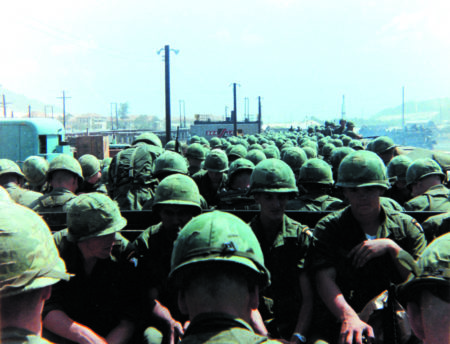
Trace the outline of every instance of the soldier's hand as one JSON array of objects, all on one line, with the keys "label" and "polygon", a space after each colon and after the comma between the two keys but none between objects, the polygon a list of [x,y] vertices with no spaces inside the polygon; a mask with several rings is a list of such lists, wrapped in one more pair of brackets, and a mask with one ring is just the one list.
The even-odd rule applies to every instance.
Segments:
[{"label": "soldier's hand", "polygon": [[374,340],[374,333],[372,327],[362,321],[357,317],[351,317],[344,320],[341,326],[341,330],[339,340],[339,344],[355,344],[372,343]]},{"label": "soldier's hand", "polygon": [[364,266],[367,262],[376,257],[382,256],[382,255],[396,249],[399,246],[389,239],[375,239],[373,240],[367,240],[357,245],[352,249],[348,255],[349,258],[352,258],[352,264],[357,268]]},{"label": "soldier's hand", "polygon": [[78,343],[83,344],[107,344],[107,343],[106,339],[100,336],[96,333],[87,327],[81,325],[78,329]]},{"label": "soldier's hand", "polygon": [[181,338],[184,333],[184,331],[183,327],[181,323],[177,321],[172,321],[174,322],[171,322],[170,344],[176,344]]}]

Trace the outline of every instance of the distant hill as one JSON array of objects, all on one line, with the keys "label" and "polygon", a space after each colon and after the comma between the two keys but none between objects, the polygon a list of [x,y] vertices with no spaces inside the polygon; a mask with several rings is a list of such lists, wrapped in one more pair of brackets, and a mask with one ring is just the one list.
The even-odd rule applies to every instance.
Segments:
[{"label": "distant hill", "polygon": [[[28,113],[28,107],[30,104],[32,113],[45,114],[45,106],[47,105],[47,114],[51,114],[51,107],[46,104],[38,100],[30,98],[22,94],[19,94],[9,90],[2,88],[0,92],[5,95],[6,104],[7,112],[7,117],[11,117],[11,111],[13,111],[16,115]],[[54,113],[61,112],[60,106],[55,106],[55,104],[53,109]],[[3,108],[1,105],[1,97],[0,99],[0,114],[3,115]]]}]

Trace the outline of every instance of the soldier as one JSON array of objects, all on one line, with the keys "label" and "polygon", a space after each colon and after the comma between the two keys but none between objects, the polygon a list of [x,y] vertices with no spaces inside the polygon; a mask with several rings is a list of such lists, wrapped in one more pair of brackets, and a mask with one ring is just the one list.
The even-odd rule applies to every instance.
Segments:
[{"label": "soldier", "polygon": [[27,181],[28,187],[30,190],[38,192],[45,193],[48,186],[47,181],[47,174],[49,167],[49,162],[41,156],[29,156],[23,163],[23,172]]},{"label": "soldier", "polygon": [[33,203],[42,196],[42,194],[34,191],[23,189],[21,186],[25,178],[25,177],[20,168],[17,164],[12,161],[8,159],[0,159],[0,185],[4,187],[6,191],[10,194],[12,200],[17,203],[28,207],[32,208]]},{"label": "soldier", "polygon": [[346,125],[347,121],[343,119],[342,118],[339,122],[340,126],[334,130],[333,134],[344,134],[344,133],[346,129]]},{"label": "soldier", "polygon": [[408,168],[412,161],[408,156],[404,155],[400,155],[395,157],[391,160],[387,166],[387,173],[388,177],[391,182],[391,188],[385,192],[385,196],[391,198],[396,201],[403,206],[407,201],[411,198],[410,191],[407,187],[406,182],[406,172]]},{"label": "soldier", "polygon": [[250,160],[255,166],[260,162],[266,159],[266,157],[263,151],[264,150],[256,149],[251,149],[253,150],[249,150],[245,156],[245,159]]},{"label": "soldier", "polygon": [[445,234],[450,232],[450,211],[445,213],[441,214],[430,217],[423,222],[422,225],[427,242],[431,242],[438,237]]},{"label": "soldier", "polygon": [[373,298],[388,288],[391,282],[398,283],[406,279],[408,272],[402,266],[397,258],[400,251],[404,250],[416,258],[422,253],[426,245],[422,229],[418,223],[408,215],[394,211],[380,204],[380,195],[389,185],[383,161],[374,152],[358,151],[347,156],[340,165],[337,186],[344,188],[344,193],[351,206],[341,211],[335,212],[320,220],[315,228],[314,234],[316,238],[308,263],[315,276],[319,295],[326,307],[315,311],[313,335],[314,340],[322,339],[322,343],[338,341],[347,344],[361,344],[364,336],[370,339],[374,337],[373,329],[359,318],[357,313]]},{"label": "soldier", "polygon": [[295,179],[297,181],[299,177],[300,173],[300,169],[302,166],[308,159],[305,152],[302,148],[297,147],[293,147],[287,149],[283,152],[282,159],[287,165],[289,165],[294,173]]},{"label": "soldier", "polygon": [[313,237],[307,226],[302,225],[286,216],[284,212],[288,199],[298,192],[294,175],[290,167],[281,160],[273,159],[267,159],[256,166],[251,176],[251,180],[249,194],[253,195],[261,210],[260,214],[251,220],[250,225],[260,243],[263,252],[266,265],[272,276],[272,284],[267,290],[263,292],[264,302],[259,309],[271,335],[294,341],[304,342],[309,323],[312,307],[312,291],[308,276],[303,270],[306,251]]},{"label": "soldier", "polygon": [[209,142],[211,149],[222,149],[222,141],[217,137],[212,137]]},{"label": "soldier", "polygon": [[[146,315],[146,320],[152,327],[157,328],[162,332],[167,342],[171,342],[183,333],[182,327],[178,321],[184,319],[179,312],[174,295],[168,288],[167,277],[170,271],[170,260],[174,242],[180,229],[195,216],[201,213],[200,196],[197,186],[190,177],[178,174],[174,174],[164,179],[157,187],[152,210],[160,218],[161,222],[146,229],[133,243],[134,251],[133,256],[138,259],[138,269],[140,283],[143,289],[144,301],[150,311]],[[151,339],[162,336],[154,328],[145,333]]]},{"label": "soldier", "polygon": [[60,233],[55,239],[60,255],[66,263],[68,271],[76,275],[68,282],[61,282],[55,285],[52,295],[45,305],[44,310],[44,326],[46,330],[46,337],[58,343],[69,341],[79,343],[125,343],[132,337],[136,320],[139,316],[139,308],[135,299],[138,295],[133,284],[137,284],[132,275],[131,266],[127,265],[118,258],[111,255],[117,232],[123,229],[127,222],[121,215],[117,204],[104,194],[96,193],[89,193],[78,196],[69,206],[67,213],[67,220],[68,230]]},{"label": "soldier", "polygon": [[171,271],[169,277],[178,291],[178,302],[180,310],[188,315],[191,322],[181,342],[183,344],[196,343],[279,343],[256,334],[250,325],[253,321],[252,316],[258,306],[259,290],[270,284],[270,274],[264,266],[264,258],[257,240],[249,227],[238,218],[230,214],[215,211],[197,217],[190,221],[180,233],[175,243],[171,261]]},{"label": "soldier", "polygon": [[102,175],[100,163],[98,159],[93,155],[89,154],[85,154],[78,159],[81,166],[84,179],[83,183],[80,186],[78,192],[81,193],[98,192],[102,193],[107,194],[107,190],[105,185],[101,183],[101,179]]},{"label": "soldier", "polygon": [[355,126],[353,122],[349,121],[346,125],[346,130],[341,134],[343,134],[350,137],[351,138],[356,139],[360,139],[364,138],[360,135],[354,132],[354,130]]},{"label": "soldier", "polygon": [[424,344],[450,344],[450,268],[450,234],[445,234],[434,241],[429,245],[423,253],[418,262],[418,271],[404,284],[398,288],[398,294],[401,301],[405,306],[411,326],[415,334],[422,340]]},{"label": "soldier", "polygon": [[219,194],[225,188],[227,181],[227,175],[224,173],[228,171],[228,159],[224,151],[215,149],[215,150],[210,151],[206,157],[204,165],[204,170],[197,173],[192,177],[198,186],[200,193],[205,199],[209,206],[214,206],[218,205],[220,201]]},{"label": "soldier", "polygon": [[155,161],[153,172],[154,177],[160,182],[168,176],[174,174],[181,174],[188,175],[188,168],[187,163],[183,156],[177,153],[171,151],[167,151],[158,157]]},{"label": "soldier", "polygon": [[367,150],[371,151],[377,154],[382,159],[386,166],[387,166],[392,159],[397,155],[396,147],[397,147],[393,140],[389,137],[385,136],[380,136],[370,142],[367,147]]},{"label": "soldier", "polygon": [[289,201],[286,207],[287,210],[314,211],[325,211],[332,202],[340,202],[340,200],[334,197],[330,196],[331,190],[334,183],[331,167],[327,163],[320,159],[315,158],[309,160],[301,167],[298,181],[298,185],[306,192],[306,194]]},{"label": "soldier", "polygon": [[0,320],[0,342],[4,344],[23,344],[27,343],[44,344],[48,342],[41,337],[42,325],[41,314],[44,303],[51,295],[51,287],[61,279],[68,280],[70,276],[66,272],[64,261],[60,258],[49,229],[43,220],[34,212],[24,207],[11,203],[2,202],[0,208],[0,253]]},{"label": "soldier", "polygon": [[247,153],[247,149],[241,144],[235,144],[227,153],[228,159],[230,164],[237,159],[241,158],[245,158],[245,157]]},{"label": "soldier", "polygon": [[82,169],[78,161],[69,155],[62,154],[51,161],[47,177],[52,188],[52,189],[49,193],[42,196],[31,204],[32,209],[38,212],[63,212],[67,211],[67,207],[70,202],[77,197],[75,193],[79,186],[83,181]]},{"label": "soldier", "polygon": [[202,165],[206,157],[206,151],[204,147],[200,144],[198,143],[194,143],[190,145],[189,145],[187,149],[186,156],[189,165],[188,170],[188,174],[191,176],[198,172],[202,169]]},{"label": "soldier", "polygon": [[415,160],[408,168],[406,174],[406,184],[411,190],[411,194],[414,198],[405,203],[405,209],[409,211],[450,211],[450,190],[442,184],[445,180],[446,176],[438,164],[433,160],[429,158]]}]

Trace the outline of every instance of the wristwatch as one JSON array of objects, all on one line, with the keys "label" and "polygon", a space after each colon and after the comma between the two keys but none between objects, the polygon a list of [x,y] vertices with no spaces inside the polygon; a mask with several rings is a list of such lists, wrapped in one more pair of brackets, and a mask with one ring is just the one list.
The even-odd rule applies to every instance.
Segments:
[{"label": "wristwatch", "polygon": [[302,343],[306,343],[306,337],[302,335],[299,333],[294,333],[292,336],[299,340]]}]

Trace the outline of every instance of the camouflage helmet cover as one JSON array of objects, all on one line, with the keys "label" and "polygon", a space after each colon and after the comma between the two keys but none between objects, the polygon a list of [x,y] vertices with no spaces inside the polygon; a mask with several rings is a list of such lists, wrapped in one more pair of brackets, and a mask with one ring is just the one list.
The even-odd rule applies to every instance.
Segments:
[{"label": "camouflage helmet cover", "polygon": [[188,146],[186,154],[186,157],[192,158],[200,160],[205,160],[206,156],[206,151],[204,147],[199,143],[193,143]]},{"label": "camouflage helmet cover", "polygon": [[214,149],[207,154],[204,164],[204,169],[209,171],[216,172],[226,172],[228,169],[228,158],[224,151],[218,149]]},{"label": "camouflage helmet cover", "polygon": [[306,162],[308,158],[305,152],[302,148],[298,147],[291,147],[286,149],[285,149],[282,156],[282,161],[283,161],[289,165],[294,172],[295,172],[299,171],[302,165]]},{"label": "camouflage helmet cover", "polygon": [[84,180],[80,163],[76,159],[69,155],[65,154],[61,154],[56,157],[50,162],[49,169],[47,175],[48,178],[51,178],[52,173],[59,170],[67,171],[77,175],[77,176],[81,182]]},{"label": "camouflage helmet cover", "polygon": [[260,162],[266,159],[266,156],[262,150],[257,149],[253,149],[253,150],[248,151],[245,157],[245,159],[250,160],[255,165],[256,165]]},{"label": "camouflage helmet cover", "polygon": [[153,172],[154,176],[157,177],[164,173],[170,172],[171,173],[177,173],[188,174],[188,166],[186,161],[184,157],[179,154],[175,152],[170,151],[166,151],[155,160],[155,164]]},{"label": "camouflage helmet cover", "polygon": [[321,159],[315,158],[309,160],[300,168],[299,184],[312,184],[314,183],[328,185],[332,185],[334,182],[332,174],[332,170],[330,165]]},{"label": "camouflage helmet cover", "polygon": [[0,175],[9,174],[15,174],[23,178],[25,178],[25,176],[22,172],[20,168],[14,161],[7,159],[0,159]]},{"label": "camouflage helmet cover", "polygon": [[295,176],[291,168],[283,161],[276,159],[266,159],[257,165],[252,173],[250,180],[250,186],[249,193],[252,194],[260,192],[290,193],[295,193],[299,191],[296,185]]},{"label": "camouflage helmet cover", "polygon": [[233,175],[239,171],[244,171],[244,170],[252,172],[254,170],[255,166],[250,160],[243,158],[239,158],[232,162],[230,165],[228,173],[229,178],[232,178]]},{"label": "camouflage helmet cover", "polygon": [[150,132],[146,132],[139,135],[138,135],[132,143],[133,146],[139,142],[144,142],[148,144],[156,146],[160,148],[162,148],[162,144],[160,138],[155,134]]},{"label": "camouflage helmet cover", "polygon": [[70,241],[77,242],[96,237],[108,235],[122,230],[127,225],[127,220],[122,217],[117,203],[104,194],[98,193],[88,193],[80,195],[70,202],[67,213],[68,238]]},{"label": "camouflage helmet cover", "polygon": [[389,179],[396,177],[398,181],[406,181],[406,172],[410,164],[412,163],[412,159],[405,155],[398,155],[391,160],[387,166],[387,175]]},{"label": "camouflage helmet cover", "polygon": [[425,158],[423,159],[418,159],[411,163],[408,168],[406,174],[406,181],[407,185],[410,185],[419,181],[419,180],[432,175],[436,175],[440,176],[442,182],[446,177],[441,168],[437,162],[430,158]]},{"label": "camouflage helmet cover", "polygon": [[214,211],[199,215],[186,224],[179,234],[177,239],[174,244],[171,261],[171,270],[169,277],[171,280],[181,282],[179,277],[187,267],[197,264],[198,265],[206,263],[226,264],[235,264],[250,270],[259,276],[259,284],[264,287],[270,285],[270,274],[264,265],[264,257],[258,241],[255,235],[249,226],[239,218],[231,214],[218,211]]},{"label": "camouflage helmet cover", "polygon": [[0,209],[0,253],[0,298],[7,297],[52,285],[62,279],[67,280],[71,277],[66,271],[64,262],[60,257],[49,229],[43,220],[33,211],[25,207],[12,203],[2,202]]},{"label": "camouflage helmet cover", "polygon": [[355,151],[344,158],[339,166],[337,186],[350,188],[359,187],[379,186],[380,187],[386,189],[390,187],[386,173],[386,168],[380,157],[374,153],[369,151]]},{"label": "camouflage helmet cover", "polygon": [[245,157],[247,153],[247,149],[244,145],[240,144],[235,144],[237,145],[232,146],[227,154],[230,157],[234,157],[243,158]]},{"label": "camouflage helmet cover", "polygon": [[396,147],[395,143],[394,142],[390,137],[385,136],[381,136],[371,141],[367,147],[367,149],[377,154],[381,154],[384,153],[389,150]]},{"label": "camouflage helmet cover", "polygon": [[23,166],[23,172],[27,180],[30,184],[34,186],[43,185],[47,178],[47,173],[49,169],[49,162],[41,156],[30,156],[24,161]]},{"label": "camouflage helmet cover", "polygon": [[92,177],[98,173],[101,169],[100,168],[100,161],[94,155],[88,154],[83,154],[85,155],[81,156],[78,160],[81,166],[84,178],[88,179]]}]

